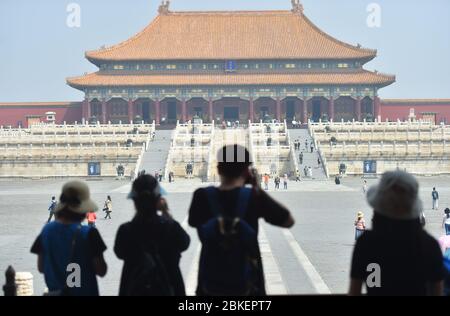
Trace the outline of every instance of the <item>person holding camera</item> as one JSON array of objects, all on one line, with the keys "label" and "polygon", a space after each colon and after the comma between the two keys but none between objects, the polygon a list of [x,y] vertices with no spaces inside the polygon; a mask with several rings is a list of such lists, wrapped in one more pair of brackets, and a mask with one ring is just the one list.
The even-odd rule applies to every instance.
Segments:
[{"label": "person holding camera", "polygon": [[188,224],[197,229],[202,243],[202,248],[199,269],[197,295],[203,296],[226,295],[241,295],[245,296],[258,295],[265,295],[264,276],[261,255],[257,238],[259,218],[263,218],[267,222],[278,227],[291,228],[294,224],[294,220],[289,210],[269,196],[260,186],[260,178],[255,168],[251,168],[250,152],[244,147],[239,145],[228,145],[220,149],[217,157],[220,180],[219,187],[211,187],[198,189],[194,194],[189,211]]}]

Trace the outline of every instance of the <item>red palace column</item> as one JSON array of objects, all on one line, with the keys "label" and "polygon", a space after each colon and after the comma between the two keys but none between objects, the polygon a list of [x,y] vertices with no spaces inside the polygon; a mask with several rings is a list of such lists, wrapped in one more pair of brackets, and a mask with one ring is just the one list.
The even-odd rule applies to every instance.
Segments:
[{"label": "red palace column", "polygon": [[184,124],[187,120],[187,110],[186,99],[184,98],[183,97],[181,106],[182,108],[182,121]]},{"label": "red palace column", "polygon": [[381,121],[381,104],[380,99],[377,95],[374,99],[374,117],[377,121],[380,118]]},{"label": "red palace column", "polygon": [[335,111],[334,98],[335,97],[331,96],[329,102],[329,119],[333,121],[335,120]]},{"label": "red palace column", "polygon": [[277,97],[276,100],[276,119],[279,121],[281,121],[281,101],[280,97]]},{"label": "red palace column", "polygon": [[210,121],[211,123],[214,119],[213,108],[213,102],[212,98],[209,98],[208,103],[208,112]]},{"label": "red palace column", "polygon": [[160,124],[160,115],[161,111],[160,106],[160,101],[161,100],[157,99],[155,101],[155,124],[158,125]]},{"label": "red palace column", "polygon": [[249,118],[250,122],[254,123],[254,102],[252,97],[250,97],[249,102]]},{"label": "red palace column", "polygon": [[355,111],[356,113],[356,117],[357,121],[361,121],[361,111],[362,113],[361,104],[361,98],[359,95],[356,100],[356,107]]},{"label": "red palace column", "polygon": [[84,120],[88,121],[90,116],[89,113],[89,109],[90,105],[88,99],[85,99],[82,104],[82,119],[86,119]]},{"label": "red palace column", "polygon": [[308,113],[307,109],[308,103],[307,99],[304,99],[303,102],[303,115],[302,122],[303,124],[307,124],[308,122]]},{"label": "red palace column", "polygon": [[106,114],[107,110],[106,101],[104,100],[103,99],[101,103],[102,109],[102,124],[106,124],[107,123],[106,120]]},{"label": "red palace column", "polygon": [[87,115],[86,119],[88,120],[90,119],[92,115],[91,104],[89,100],[86,100],[87,106]]},{"label": "red palace column", "polygon": [[134,113],[133,112],[133,103],[132,99],[129,99],[128,102],[128,119],[129,123],[132,122],[133,122]]}]

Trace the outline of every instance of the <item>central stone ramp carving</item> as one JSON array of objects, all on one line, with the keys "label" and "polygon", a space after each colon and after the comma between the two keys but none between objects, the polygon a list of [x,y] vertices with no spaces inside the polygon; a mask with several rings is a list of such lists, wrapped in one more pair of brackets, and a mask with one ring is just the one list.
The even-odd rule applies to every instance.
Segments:
[{"label": "central stone ramp carving", "polygon": [[243,146],[249,149],[250,147],[248,129],[242,128],[235,128],[233,129],[215,129],[213,141],[210,149],[207,176],[208,181],[213,182],[219,182],[219,177],[217,171],[217,153],[220,148],[226,145],[238,144]]},{"label": "central stone ramp carving", "polygon": [[[200,178],[205,180],[207,176],[211,147],[211,141],[214,135],[214,122],[211,124],[195,123],[189,122],[186,124],[182,124],[178,123],[172,137],[172,142],[166,164],[165,171],[166,180],[171,171],[175,177],[191,178],[193,177]],[[192,168],[192,174],[188,174],[187,170],[190,165]]]},{"label": "central stone ramp carving", "polygon": [[290,144],[289,134],[287,129],[286,122],[282,123],[250,123],[249,126],[250,148],[255,166],[260,174],[267,174],[283,176],[285,174],[291,177],[295,176],[296,164],[293,153],[293,150]]}]

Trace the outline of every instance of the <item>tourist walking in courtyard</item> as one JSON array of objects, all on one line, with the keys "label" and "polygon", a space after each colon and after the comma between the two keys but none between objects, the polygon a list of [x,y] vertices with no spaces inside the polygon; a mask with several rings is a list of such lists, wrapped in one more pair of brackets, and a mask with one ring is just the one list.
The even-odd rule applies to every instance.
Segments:
[{"label": "tourist walking in courtyard", "polygon": [[315,143],[311,142],[310,147],[310,152],[313,153],[314,149],[314,144]]},{"label": "tourist walking in courtyard", "polygon": [[280,178],[277,174],[274,179],[275,189],[276,190],[280,189],[279,188],[280,182]]},{"label": "tourist walking in courtyard", "polygon": [[432,193],[432,209],[434,210],[438,210],[439,202],[439,194],[436,189],[437,188],[433,188]]},{"label": "tourist walking in courtyard", "polygon": [[362,189],[364,194],[366,194],[368,189],[367,181],[365,180],[363,181],[363,185]]},{"label": "tourist walking in courtyard", "polygon": [[[80,225],[88,212],[96,212],[98,208],[91,198],[88,186],[83,182],[75,181],[66,183],[63,187],[59,202],[54,210],[56,220],[45,225],[43,229],[33,244],[31,252],[38,255],[38,271],[44,274],[46,284],[51,296],[99,296],[99,291],[96,276],[106,276],[107,266],[103,256],[106,247],[96,227]],[[78,264],[80,273],[77,286],[73,287],[68,284],[68,271],[72,271],[71,264]]]},{"label": "tourist walking in courtyard", "polygon": [[[279,227],[289,228],[294,225],[294,220],[288,210],[270,197],[266,192],[260,189],[257,173],[255,169],[251,169],[251,159],[248,150],[238,145],[231,145],[222,148],[218,154],[218,171],[221,181],[220,186],[198,189],[194,194],[189,211],[189,225],[197,229],[202,245],[199,268],[198,283],[196,294],[200,296],[261,296],[266,295],[262,260],[258,242],[258,218],[264,218],[266,222]],[[234,153],[234,157],[226,160],[231,157],[227,153]],[[244,153],[239,155],[239,161],[237,153]]]},{"label": "tourist walking in courtyard", "polygon": [[162,182],[163,176],[163,172],[161,168],[159,171],[158,177],[158,181],[161,182]]},{"label": "tourist walking in courtyard", "polygon": [[297,168],[296,173],[296,182],[302,181],[301,180],[301,175],[299,170]]},{"label": "tourist walking in courtyard", "polygon": [[48,218],[47,223],[49,223],[55,214],[54,212],[56,208],[57,205],[56,198],[55,196],[52,196],[50,204],[48,208],[49,213],[49,217]]},{"label": "tourist walking in courtyard", "polygon": [[269,188],[269,175],[267,174],[265,174],[264,179],[265,190],[268,190]]},{"label": "tourist walking in courtyard", "polygon": [[447,207],[444,211],[444,215],[442,225],[445,230],[446,234],[449,235],[450,233],[450,209],[448,208]]},{"label": "tourist walking in courtyard", "polygon": [[[119,296],[182,296],[186,295],[184,281],[179,266],[182,252],[188,248],[190,243],[190,237],[181,226],[170,214],[167,203],[163,196],[167,194],[154,177],[147,175],[135,179],[128,197],[134,201],[136,213],[131,221],[121,225],[117,233],[114,248],[115,255],[124,262],[121,278]],[[163,212],[160,216],[157,211]]]},{"label": "tourist walking in courtyard", "polygon": [[321,163],[321,162],[320,158],[317,159],[318,166],[320,169]]},{"label": "tourist walking in courtyard", "polygon": [[356,240],[362,235],[366,228],[364,217],[364,215],[362,212],[358,212],[356,221],[354,222],[355,230],[355,240]]},{"label": "tourist walking in courtyard", "polygon": [[299,155],[299,160],[301,166],[303,163],[303,153],[302,151]]},{"label": "tourist walking in courtyard", "polygon": [[361,295],[363,284],[366,284],[367,294],[371,296],[409,296],[442,295],[443,291],[444,268],[441,250],[437,241],[423,229],[420,223],[420,216],[423,209],[423,205],[418,196],[419,190],[419,184],[413,176],[403,171],[388,172],[383,175],[379,184],[370,188],[367,193],[367,201],[373,207],[374,213],[372,221],[373,226],[371,230],[367,230],[358,239],[354,248],[351,269],[351,283],[349,293],[353,295]]},{"label": "tourist walking in courtyard", "polygon": [[288,175],[286,174],[284,174],[283,179],[284,189],[287,190],[288,188]]},{"label": "tourist walking in courtyard", "polygon": [[308,174],[311,179],[313,178],[313,170],[311,166],[309,166],[308,169]]},{"label": "tourist walking in courtyard", "polygon": [[104,218],[105,219],[111,219],[112,207],[112,200],[110,196],[108,194],[106,201],[105,201],[103,210],[104,210],[106,214]]}]

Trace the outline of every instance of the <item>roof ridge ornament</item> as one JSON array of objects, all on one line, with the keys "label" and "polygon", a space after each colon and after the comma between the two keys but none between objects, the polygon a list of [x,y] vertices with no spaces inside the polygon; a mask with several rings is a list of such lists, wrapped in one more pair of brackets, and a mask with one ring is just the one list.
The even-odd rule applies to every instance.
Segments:
[{"label": "roof ridge ornament", "polygon": [[303,4],[299,1],[301,0],[291,0],[292,6],[292,12],[295,13],[299,14],[303,14],[304,10]]},{"label": "roof ridge ornament", "polygon": [[161,15],[168,15],[166,14],[170,13],[169,6],[170,8],[170,1],[168,0],[163,0],[161,4],[158,9],[158,13]]}]

